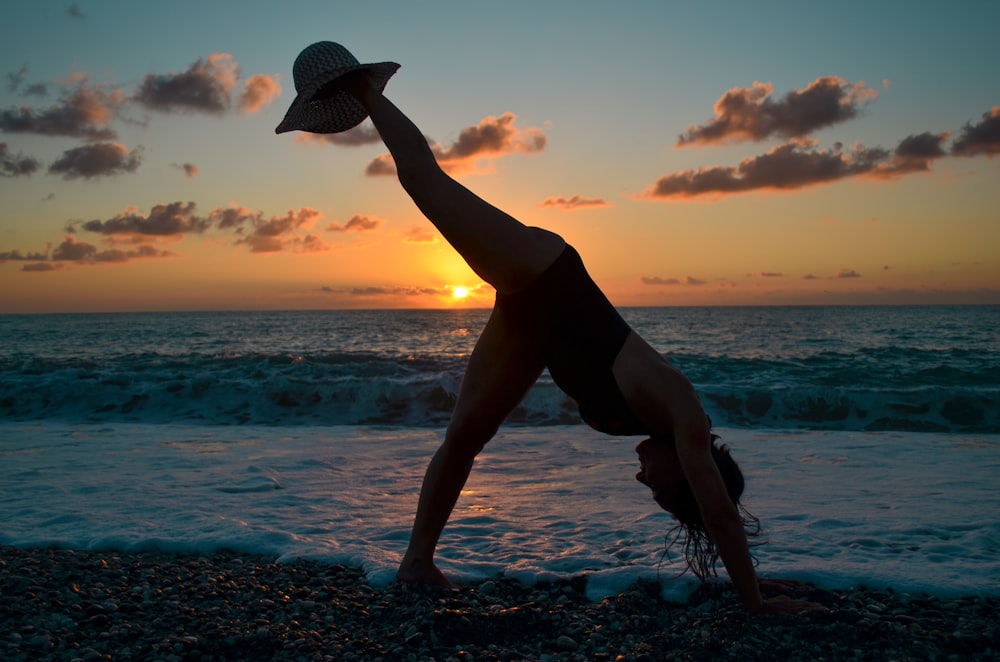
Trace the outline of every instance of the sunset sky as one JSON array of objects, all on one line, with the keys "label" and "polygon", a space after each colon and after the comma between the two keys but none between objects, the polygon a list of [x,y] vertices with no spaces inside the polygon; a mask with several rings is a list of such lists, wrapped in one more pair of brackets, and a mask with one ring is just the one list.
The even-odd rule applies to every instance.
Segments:
[{"label": "sunset sky", "polygon": [[1000,2],[740,2],[476,1],[147,2],[4,2],[0,92],[0,313],[160,310],[227,310],[489,306],[493,292],[476,278],[403,193],[370,122],[335,137],[273,132],[296,94],[291,65],[301,49],[320,39],[344,43],[362,62],[395,61],[402,65],[385,92],[423,129],[445,168],[475,192],[528,224],[557,231],[578,247],[595,279],[618,306],[658,305],[1000,303]]}]

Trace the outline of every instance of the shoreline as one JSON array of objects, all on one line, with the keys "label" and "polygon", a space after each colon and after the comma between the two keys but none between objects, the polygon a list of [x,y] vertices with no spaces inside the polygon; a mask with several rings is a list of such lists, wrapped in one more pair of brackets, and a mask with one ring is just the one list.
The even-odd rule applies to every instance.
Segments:
[{"label": "shoreline", "polygon": [[0,657],[6,660],[78,660],[132,659],[182,661],[239,660],[408,660],[581,660],[824,659],[996,659],[1000,654],[1000,597],[973,596],[946,598],[863,588],[833,591],[812,589],[797,596],[826,605],[830,611],[808,616],[751,615],[742,608],[734,592],[721,583],[705,586],[683,604],[663,601],[657,582],[641,582],[595,604],[584,595],[584,577],[529,586],[501,577],[449,590],[397,584],[376,588],[369,586],[361,569],[312,561],[277,563],[268,557],[224,551],[209,553],[87,551],[0,546]]}]

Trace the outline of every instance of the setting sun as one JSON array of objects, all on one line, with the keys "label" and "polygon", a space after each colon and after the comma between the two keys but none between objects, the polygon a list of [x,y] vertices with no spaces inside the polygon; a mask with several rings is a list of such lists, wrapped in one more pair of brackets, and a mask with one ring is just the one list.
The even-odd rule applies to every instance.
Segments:
[{"label": "setting sun", "polygon": [[467,288],[463,287],[455,287],[453,290],[453,297],[457,299],[462,299],[466,298],[469,294]]}]

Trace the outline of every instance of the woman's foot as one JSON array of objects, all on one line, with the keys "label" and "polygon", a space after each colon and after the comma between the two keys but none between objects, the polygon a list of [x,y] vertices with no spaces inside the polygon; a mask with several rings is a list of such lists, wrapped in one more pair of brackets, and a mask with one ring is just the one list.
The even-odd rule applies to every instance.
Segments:
[{"label": "woman's foot", "polygon": [[451,588],[454,586],[432,562],[427,563],[411,562],[404,559],[399,568],[396,575],[396,580],[405,583],[427,584],[440,586],[446,588]]}]

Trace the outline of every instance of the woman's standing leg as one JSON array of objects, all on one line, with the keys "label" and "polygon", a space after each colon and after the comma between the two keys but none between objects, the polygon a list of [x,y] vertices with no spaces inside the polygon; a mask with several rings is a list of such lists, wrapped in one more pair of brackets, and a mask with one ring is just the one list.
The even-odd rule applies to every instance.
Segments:
[{"label": "woman's standing leg", "polygon": [[404,581],[449,585],[434,563],[434,553],[440,536],[452,512],[473,465],[474,458],[495,433],[508,414],[518,404],[540,375],[544,367],[537,342],[508,320],[502,307],[496,307],[471,356],[444,441],[432,459],[425,474],[408,549],[397,573],[397,578]]}]

